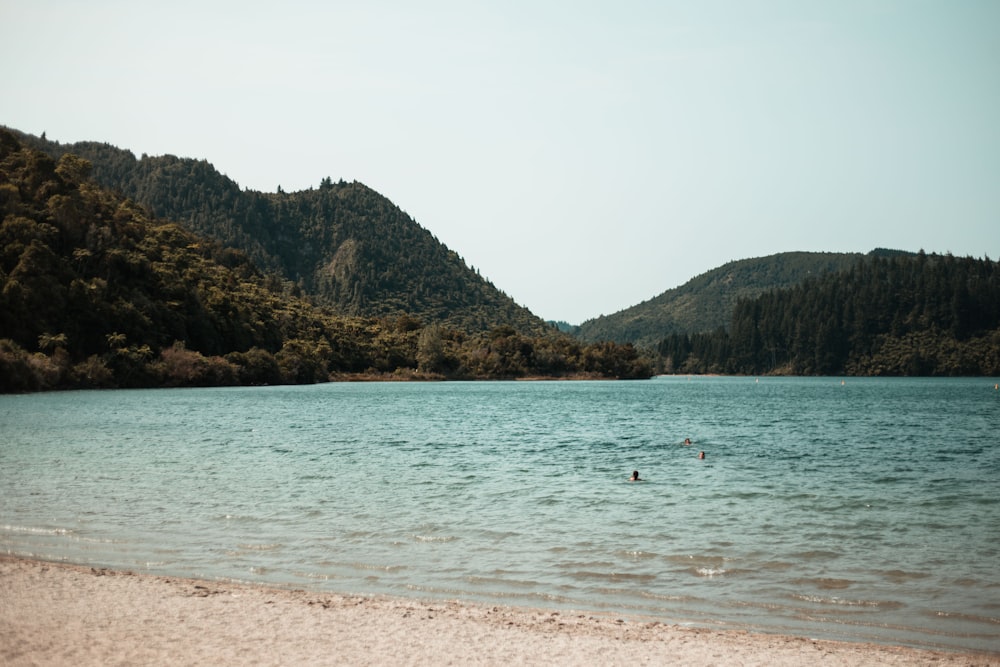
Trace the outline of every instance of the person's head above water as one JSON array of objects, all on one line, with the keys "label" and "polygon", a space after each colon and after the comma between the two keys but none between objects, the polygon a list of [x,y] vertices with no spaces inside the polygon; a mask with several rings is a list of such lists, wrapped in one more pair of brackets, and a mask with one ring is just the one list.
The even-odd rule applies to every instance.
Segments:
[{"label": "person's head above water", "polygon": [[637,470],[633,471],[632,475],[629,481],[642,481]]},{"label": "person's head above water", "polygon": [[704,459],[705,457],[705,453],[704,451],[700,451],[698,457],[700,459]]},{"label": "person's head above water", "polygon": [[693,443],[692,442],[690,438],[686,438],[683,443],[685,446],[689,446]]}]

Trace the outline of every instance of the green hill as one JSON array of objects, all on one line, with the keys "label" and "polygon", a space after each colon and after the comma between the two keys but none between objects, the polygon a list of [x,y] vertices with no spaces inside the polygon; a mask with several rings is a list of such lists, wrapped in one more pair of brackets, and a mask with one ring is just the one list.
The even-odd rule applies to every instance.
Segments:
[{"label": "green hill", "polygon": [[690,334],[670,334],[657,347],[667,372],[692,373],[821,375],[994,376],[1000,373],[1000,267],[992,260],[920,254],[872,253],[844,272],[831,272],[808,279],[793,287],[771,290],[754,298],[741,300],[734,309],[728,330]]},{"label": "green hill", "polygon": [[695,277],[683,285],[665,292],[649,300],[616,313],[586,321],[576,330],[576,335],[583,341],[611,340],[651,349],[669,334],[712,331],[729,325],[733,310],[739,300],[757,296],[769,290],[798,284],[807,278],[848,269],[863,256],[858,253],[787,252],[764,257],[734,261]]},{"label": "green hill", "polygon": [[648,377],[652,369],[631,347],[608,344],[585,345],[544,326],[536,337],[504,323],[476,333],[435,323],[426,324],[407,314],[375,318],[351,316],[316,306],[291,284],[259,269],[246,254],[152,215],[129,199],[100,187],[90,178],[91,162],[68,153],[56,160],[19,142],[16,136],[0,128],[0,391],[93,387],[137,387],[321,382],[354,373],[374,378],[513,378],[529,376]]},{"label": "green hill", "polygon": [[274,272],[317,303],[342,315],[368,317],[395,317],[405,315],[469,332],[484,331],[499,325],[510,326],[522,334],[537,335],[548,329],[546,324],[474,271],[461,258],[382,195],[360,183],[323,179],[318,188],[290,193],[264,193],[242,189],[208,162],[169,155],[137,158],[132,152],[97,142],[62,144],[20,133],[22,140],[57,160],[67,152],[91,161],[96,182],[147,207],[154,216],[175,221],[189,229],[247,254],[262,270]]}]

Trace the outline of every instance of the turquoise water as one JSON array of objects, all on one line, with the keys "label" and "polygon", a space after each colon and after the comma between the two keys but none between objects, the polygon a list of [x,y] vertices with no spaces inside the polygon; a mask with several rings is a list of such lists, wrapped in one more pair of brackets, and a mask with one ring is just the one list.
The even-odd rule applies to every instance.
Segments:
[{"label": "turquoise water", "polygon": [[[1000,391],[987,379],[682,378],[637,382],[383,383],[254,388],[76,392],[0,397],[0,553],[181,576],[246,581],[309,589],[451,599],[602,612],[710,627],[736,627],[830,638],[1000,651]],[[647,481],[627,482],[633,469]]]}]

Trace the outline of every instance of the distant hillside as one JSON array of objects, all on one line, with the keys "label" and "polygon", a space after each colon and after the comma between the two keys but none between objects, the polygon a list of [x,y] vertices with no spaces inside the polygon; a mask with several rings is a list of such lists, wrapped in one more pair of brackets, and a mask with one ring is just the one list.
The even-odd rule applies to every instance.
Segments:
[{"label": "distant hillside", "polygon": [[[769,290],[797,285],[807,278],[830,272],[847,270],[864,256],[858,253],[787,252],[764,257],[734,261],[695,277],[683,285],[665,292],[649,300],[614,314],[585,321],[575,334],[583,341],[607,340],[632,343],[645,348],[655,347],[662,338],[674,333],[696,333],[710,331],[729,325],[733,310],[738,300],[755,297]],[[896,251],[874,251],[891,255]]]},{"label": "distant hillside", "polygon": [[1000,373],[1000,266],[992,260],[920,254],[875,254],[865,257],[847,271],[823,274],[792,287],[772,290],[755,298],[738,302],[727,331],[669,335],[657,346],[666,372],[687,373],[896,376],[994,376]]},{"label": "distant hillside", "polygon": [[542,320],[504,294],[386,198],[363,184],[323,180],[317,189],[275,194],[244,190],[206,161],[168,156],[136,158],[133,153],[106,144],[91,142],[61,144],[17,132],[23,141],[57,159],[68,152],[91,161],[93,178],[101,185],[122,194],[149,208],[153,215],[181,223],[189,229],[246,253],[261,269],[276,272],[317,303],[349,316],[393,317],[407,314],[427,323],[437,323],[475,333],[503,324],[525,334],[540,334],[548,328]]}]

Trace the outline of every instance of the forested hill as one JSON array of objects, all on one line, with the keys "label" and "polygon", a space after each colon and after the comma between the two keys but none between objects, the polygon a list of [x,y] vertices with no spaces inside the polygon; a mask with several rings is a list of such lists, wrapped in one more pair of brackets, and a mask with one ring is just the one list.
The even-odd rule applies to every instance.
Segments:
[{"label": "forested hill", "polygon": [[385,197],[360,183],[323,179],[315,189],[289,193],[264,193],[242,189],[206,161],[166,156],[136,158],[132,152],[92,141],[65,145],[17,132],[22,140],[57,160],[67,152],[89,160],[93,166],[93,178],[102,186],[121,193],[148,208],[155,216],[176,221],[188,228],[247,254],[263,270],[276,272],[320,305],[329,306],[342,315],[388,317],[406,314],[427,323],[437,323],[475,333],[503,324],[529,336],[542,333],[547,325],[494,286]]},{"label": "forested hill", "polygon": [[[642,347],[653,347],[668,334],[705,332],[728,326],[737,300],[756,296],[769,290],[798,284],[807,278],[829,272],[846,270],[863,256],[857,253],[788,252],[764,257],[734,261],[695,277],[683,285],[665,292],[649,300],[614,314],[596,318],[583,323],[575,334],[584,341],[608,340],[633,343]],[[891,254],[890,250],[875,253]]]},{"label": "forested hill", "polygon": [[741,300],[734,310],[728,330],[689,335],[677,334],[666,337],[659,346],[666,371],[694,373],[827,375],[1000,376],[1000,265],[988,259],[920,254],[914,255],[868,256],[847,271],[809,279],[794,287],[770,291],[753,299]]},{"label": "forested hill", "polygon": [[474,334],[405,316],[378,318],[343,317],[289,292],[287,284],[261,271],[243,253],[196,234],[175,223],[151,217],[142,206],[100,187],[89,178],[91,163],[70,153],[56,160],[19,142],[16,136],[0,128],[0,392],[61,388],[309,383],[359,375],[371,378],[515,378],[528,376],[625,378],[649,377],[652,367],[630,347],[611,344],[586,345],[552,330],[530,337],[505,324]]}]

